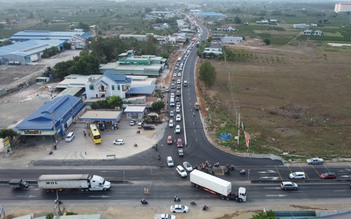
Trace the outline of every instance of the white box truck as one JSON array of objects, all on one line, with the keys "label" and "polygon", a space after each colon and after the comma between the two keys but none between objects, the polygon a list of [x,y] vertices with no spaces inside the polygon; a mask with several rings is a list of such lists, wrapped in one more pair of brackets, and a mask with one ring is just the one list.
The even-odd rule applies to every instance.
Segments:
[{"label": "white box truck", "polygon": [[224,200],[224,199],[229,200],[235,200],[241,202],[245,202],[246,200],[246,190],[244,187],[240,187],[237,194],[231,192],[232,190],[232,183],[222,179],[198,170],[193,170],[190,174],[190,181],[193,185],[194,186],[202,189],[213,194],[219,195],[220,198]]},{"label": "white box truck", "polygon": [[59,174],[55,175],[42,175],[38,178],[37,182],[40,189],[48,191],[63,190],[70,189],[74,190],[89,191],[97,191],[108,190],[111,186],[111,182],[107,181],[102,177],[96,175],[86,174]]}]

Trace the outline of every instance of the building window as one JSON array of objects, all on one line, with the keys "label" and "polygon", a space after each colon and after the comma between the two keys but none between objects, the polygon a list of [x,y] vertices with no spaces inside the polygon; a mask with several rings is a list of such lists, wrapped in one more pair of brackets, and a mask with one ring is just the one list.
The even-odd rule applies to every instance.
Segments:
[{"label": "building window", "polygon": [[115,88],[113,84],[112,86],[112,90],[115,90]]},{"label": "building window", "polygon": [[89,85],[89,89],[92,90],[94,90],[94,85],[90,84],[92,85]]},{"label": "building window", "polygon": [[120,85],[119,86],[118,84],[117,89],[120,90]]}]

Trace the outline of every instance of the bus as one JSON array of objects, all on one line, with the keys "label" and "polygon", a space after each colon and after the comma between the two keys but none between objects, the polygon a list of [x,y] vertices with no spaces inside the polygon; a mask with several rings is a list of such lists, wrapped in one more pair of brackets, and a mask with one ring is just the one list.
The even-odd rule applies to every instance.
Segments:
[{"label": "bus", "polygon": [[91,135],[95,144],[100,144],[102,141],[102,139],[98,129],[96,125],[94,124],[90,124],[90,127]]}]

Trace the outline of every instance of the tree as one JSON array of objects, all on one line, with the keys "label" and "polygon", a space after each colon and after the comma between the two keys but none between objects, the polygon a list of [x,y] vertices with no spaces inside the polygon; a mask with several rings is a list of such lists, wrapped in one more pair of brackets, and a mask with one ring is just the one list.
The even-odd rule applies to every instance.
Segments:
[{"label": "tree", "polygon": [[202,63],[199,70],[199,79],[203,81],[204,82],[206,86],[210,87],[214,85],[216,80],[216,73],[215,69],[210,62],[206,61],[207,62]]},{"label": "tree", "polygon": [[270,211],[264,212],[263,211],[259,213],[252,216],[251,219],[274,219],[276,218],[273,211],[271,209]]},{"label": "tree", "polygon": [[0,132],[0,138],[4,138],[8,137],[12,138],[19,135],[18,134],[16,131],[15,131],[11,129],[1,129]]},{"label": "tree", "polygon": [[241,24],[242,21],[241,20],[237,15],[234,19],[234,22],[237,24]]},{"label": "tree", "polygon": [[71,44],[67,42],[64,42],[63,48],[67,50],[70,50],[71,48]]},{"label": "tree", "polygon": [[270,39],[263,39],[263,41],[266,45],[270,45]]},{"label": "tree", "polygon": [[165,105],[164,101],[160,100],[160,101],[153,102],[151,106],[153,111],[157,112],[158,113],[162,112],[161,111],[165,106]]},{"label": "tree", "polygon": [[115,107],[119,107],[121,108],[123,104],[122,98],[118,96],[112,96],[107,98],[107,102],[111,109],[114,109]]},{"label": "tree", "polygon": [[82,31],[89,31],[89,25],[82,22],[79,22],[78,27],[79,28],[84,30]]}]

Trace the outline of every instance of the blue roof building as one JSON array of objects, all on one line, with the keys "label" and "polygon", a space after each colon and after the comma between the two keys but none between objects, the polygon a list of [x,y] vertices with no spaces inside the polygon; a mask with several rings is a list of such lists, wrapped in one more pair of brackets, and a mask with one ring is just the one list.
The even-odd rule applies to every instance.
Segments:
[{"label": "blue roof building", "polygon": [[77,97],[73,96],[66,95],[66,96],[57,97],[51,101],[48,101],[37,110],[24,120],[15,127],[15,130],[19,132],[22,135],[39,136],[54,136],[59,135],[64,136],[67,129],[72,123],[76,118],[79,113],[84,107],[85,105],[81,99]]},{"label": "blue roof building", "polygon": [[216,18],[223,18],[227,16],[221,13],[213,12],[199,12],[197,15],[201,17]]},{"label": "blue roof building", "polygon": [[153,85],[144,86],[132,87],[131,87],[129,91],[126,92],[127,96],[130,96],[128,97],[135,95],[144,95],[151,96],[154,92],[156,87],[157,86],[153,84]]},{"label": "blue roof building", "polygon": [[0,57],[2,57],[5,61],[10,63],[12,62],[16,62],[19,64],[25,64],[30,62],[39,60],[44,50],[53,47],[58,47],[59,51],[63,49],[64,40],[28,40],[30,41],[20,42],[11,45],[0,47]]},{"label": "blue roof building", "polygon": [[68,41],[73,37],[78,35],[86,39],[95,35],[85,32],[60,32],[44,30],[23,30],[25,31],[20,31],[10,37],[10,41],[14,41],[16,42],[20,41],[37,40],[63,40]]}]

